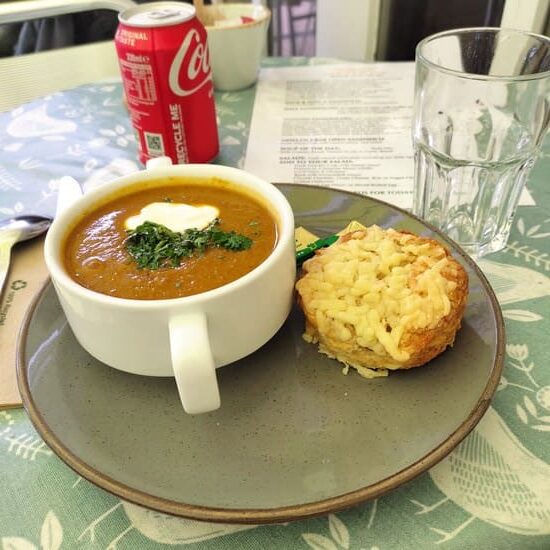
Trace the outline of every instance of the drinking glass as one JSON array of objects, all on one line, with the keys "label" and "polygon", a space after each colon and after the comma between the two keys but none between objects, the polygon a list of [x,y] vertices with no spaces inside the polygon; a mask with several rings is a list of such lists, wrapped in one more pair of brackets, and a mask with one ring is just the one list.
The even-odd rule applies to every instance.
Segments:
[{"label": "drinking glass", "polygon": [[416,56],[415,101],[413,131],[415,167],[414,213],[439,228],[475,258],[505,248],[521,192],[539,151],[550,121],[550,38],[518,30],[494,28],[469,28],[442,32],[426,38],[417,45]]}]

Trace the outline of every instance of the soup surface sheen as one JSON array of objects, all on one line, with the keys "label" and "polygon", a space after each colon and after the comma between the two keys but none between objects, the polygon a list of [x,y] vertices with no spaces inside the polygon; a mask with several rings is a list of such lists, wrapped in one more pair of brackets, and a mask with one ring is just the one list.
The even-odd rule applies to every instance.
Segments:
[{"label": "soup surface sheen", "polygon": [[[107,295],[125,298],[146,300],[175,298],[197,294],[222,286],[243,276],[264,261],[272,251],[277,241],[277,225],[273,216],[260,201],[240,191],[228,182],[216,179],[195,181],[179,178],[158,179],[152,187],[119,195],[115,195],[86,214],[67,235],[64,247],[64,263],[69,276],[84,287]],[[223,231],[234,231],[252,239],[252,246],[245,250],[235,251],[218,248],[212,248],[183,259],[178,267],[167,266],[157,269],[139,268],[126,249],[125,241],[128,235],[125,225],[127,218],[137,215],[148,204],[164,201],[198,206],[207,204],[219,209],[220,227]]]}]

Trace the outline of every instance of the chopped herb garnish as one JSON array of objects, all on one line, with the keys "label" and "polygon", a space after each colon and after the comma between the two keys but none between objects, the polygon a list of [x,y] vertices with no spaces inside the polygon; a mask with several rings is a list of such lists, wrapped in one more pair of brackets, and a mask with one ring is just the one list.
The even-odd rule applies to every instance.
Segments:
[{"label": "chopped herb garnish", "polygon": [[156,269],[168,266],[177,267],[183,258],[191,256],[198,252],[202,252],[208,248],[216,247],[234,251],[249,249],[253,241],[248,237],[235,233],[234,231],[226,232],[219,228],[220,221],[217,217],[206,228],[201,230],[194,228],[188,229],[183,232],[174,232],[163,225],[147,221],[132,230],[128,231],[128,236],[126,240],[126,247],[130,255],[137,264],[138,268]]},{"label": "chopped herb garnish", "polygon": [[174,201],[169,197],[164,197],[163,201],[168,203],[172,203]]},{"label": "chopped herb garnish", "polygon": [[260,225],[259,224],[260,222],[256,220],[253,220],[249,222],[249,225],[253,227],[254,226]]}]

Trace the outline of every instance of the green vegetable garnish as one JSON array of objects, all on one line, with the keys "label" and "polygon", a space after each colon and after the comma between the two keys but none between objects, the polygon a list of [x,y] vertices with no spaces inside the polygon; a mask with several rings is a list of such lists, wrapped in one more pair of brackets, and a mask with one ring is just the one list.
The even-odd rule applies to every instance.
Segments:
[{"label": "green vegetable garnish", "polygon": [[296,260],[298,267],[307,259],[313,256],[316,250],[329,246],[338,240],[339,236],[337,235],[331,235],[326,237],[319,239],[309,244],[305,247],[296,252]]},{"label": "green vegetable garnish", "polygon": [[220,221],[217,217],[206,228],[201,230],[194,228],[188,229],[181,233],[172,231],[163,225],[147,221],[141,224],[133,230],[129,230],[126,242],[126,247],[130,255],[137,264],[138,268],[157,269],[168,266],[177,267],[183,258],[191,256],[196,253],[215,247],[235,251],[249,249],[253,240],[246,236],[238,234],[233,231],[228,232],[222,231],[219,227]]}]

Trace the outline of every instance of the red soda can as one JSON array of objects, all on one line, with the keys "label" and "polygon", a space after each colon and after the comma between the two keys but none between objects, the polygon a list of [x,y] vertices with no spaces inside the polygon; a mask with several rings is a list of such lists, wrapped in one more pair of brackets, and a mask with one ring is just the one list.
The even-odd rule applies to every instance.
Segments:
[{"label": "red soda can", "polygon": [[196,16],[195,9],[192,5],[180,2],[167,1],[142,4],[119,13],[119,24],[115,37],[115,41],[126,99],[132,122],[137,134],[140,160],[144,163],[151,158],[165,155],[170,157],[174,163],[200,163],[212,161],[219,153],[219,146],[213,87],[205,29]]}]

